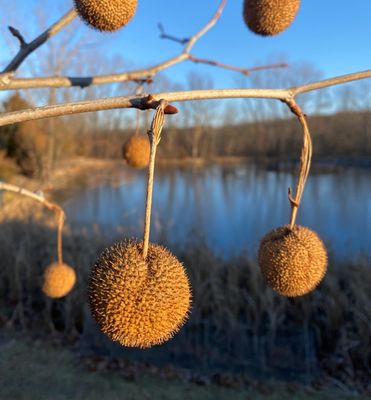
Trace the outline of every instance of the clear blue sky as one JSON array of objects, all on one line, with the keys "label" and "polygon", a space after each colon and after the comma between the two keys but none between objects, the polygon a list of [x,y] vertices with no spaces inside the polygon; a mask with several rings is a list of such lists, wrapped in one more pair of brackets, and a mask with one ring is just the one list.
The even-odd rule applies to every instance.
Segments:
[{"label": "clear blue sky", "polygon": [[[291,61],[305,61],[313,63],[323,72],[324,77],[328,77],[371,68],[371,0],[358,0],[351,2],[347,0],[303,0],[296,20],[288,30],[275,37],[267,38],[260,37],[252,33],[245,27],[242,17],[242,0],[229,0],[222,16],[217,25],[197,43],[193,51],[194,55],[240,66],[251,66],[264,62],[270,57],[278,59],[282,56]],[[139,0],[137,14],[127,27],[113,34],[102,34],[84,27],[80,21],[74,24],[83,32],[88,32],[91,42],[98,43],[111,56],[119,53],[135,67],[145,67],[177,54],[180,48],[178,44],[160,39],[157,23],[161,22],[169,33],[182,37],[192,35],[211,17],[219,4],[219,0],[191,0],[185,1]],[[47,0],[41,3],[35,0],[14,0],[6,5],[0,16],[0,62],[2,67],[10,57],[9,48],[5,39],[8,34],[5,26],[12,24],[31,35],[36,33],[34,11],[42,4],[48,23],[53,22],[72,5],[72,0]],[[235,80],[236,74],[213,67],[199,66],[187,62],[167,70],[167,75],[171,80],[184,82],[188,71],[196,69],[213,77],[216,87],[229,87],[237,85]],[[27,64],[21,68],[27,73]]]}]

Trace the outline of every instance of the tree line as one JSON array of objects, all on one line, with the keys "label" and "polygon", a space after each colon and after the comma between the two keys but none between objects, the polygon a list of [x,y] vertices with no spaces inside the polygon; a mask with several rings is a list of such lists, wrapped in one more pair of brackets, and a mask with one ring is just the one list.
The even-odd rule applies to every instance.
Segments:
[{"label": "tree line", "polygon": [[[107,127],[96,119],[86,124],[86,116],[55,119],[52,126],[54,134],[50,135],[50,121],[30,121],[0,128],[0,175],[5,167],[11,165],[25,175],[40,178],[46,177],[57,160],[76,157],[113,158],[117,159],[122,158],[122,148],[125,142],[136,130],[132,122],[125,127],[123,123]],[[214,126],[210,124],[211,118],[206,112],[198,114],[207,118],[193,120],[193,126],[181,126],[170,123],[165,129],[162,142],[159,148],[159,157],[163,159],[211,159],[227,157],[246,157],[258,160],[274,158],[285,160],[297,159],[302,141],[302,133],[295,118],[277,115],[270,119],[233,124],[226,122]],[[355,110],[347,109],[328,115],[313,115],[309,117],[316,157],[362,157],[371,155],[371,109]],[[3,102],[3,107],[7,112],[34,106],[16,93]],[[143,126],[141,132],[147,129]]]}]

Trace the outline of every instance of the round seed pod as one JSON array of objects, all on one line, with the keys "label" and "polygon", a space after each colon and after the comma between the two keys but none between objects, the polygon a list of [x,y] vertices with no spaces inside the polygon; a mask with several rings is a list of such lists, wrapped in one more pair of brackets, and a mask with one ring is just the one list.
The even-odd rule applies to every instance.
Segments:
[{"label": "round seed pod", "polygon": [[300,0],[244,0],[243,12],[243,16],[246,24],[250,30],[257,34],[265,36],[270,36],[278,34],[288,28],[295,18],[300,5]]},{"label": "round seed pod", "polygon": [[88,287],[88,294],[91,311],[101,330],[113,340],[125,346],[145,348],[161,343],[171,338],[180,328],[187,318],[191,303],[191,291],[189,282],[183,266],[168,250],[158,244],[149,244],[147,260],[142,259],[142,242],[128,241],[121,241],[103,251],[93,267],[90,276]]},{"label": "round seed pod", "polygon": [[135,14],[137,6],[137,0],[74,0],[75,9],[78,14],[85,23],[94,28],[101,31],[115,31],[126,25]]},{"label": "round seed pod", "polygon": [[57,262],[49,265],[46,269],[44,273],[44,282],[42,287],[42,291],[49,297],[54,298],[59,298],[63,297],[69,293],[75,285],[76,279],[76,274],[74,269],[68,265],[63,263],[61,264]]},{"label": "round seed pod", "polygon": [[148,138],[144,136],[134,135],[133,134],[123,146],[123,156],[129,165],[136,168],[143,168],[147,166],[149,162],[150,156],[150,144]]},{"label": "round seed pod", "polygon": [[323,243],[316,233],[305,227],[296,225],[291,231],[289,225],[285,225],[269,232],[261,241],[259,251],[258,260],[261,270],[269,285],[277,292],[282,295],[290,297],[301,296],[313,290],[320,282],[326,273],[327,265],[327,254],[326,249]]}]

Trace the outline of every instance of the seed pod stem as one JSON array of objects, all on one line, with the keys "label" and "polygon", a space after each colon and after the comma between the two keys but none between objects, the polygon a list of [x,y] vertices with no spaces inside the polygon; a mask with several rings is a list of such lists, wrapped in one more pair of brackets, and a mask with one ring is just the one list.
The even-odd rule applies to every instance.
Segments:
[{"label": "seed pod stem", "polygon": [[149,241],[150,231],[151,208],[152,204],[153,183],[154,179],[155,160],[157,147],[161,139],[161,134],[164,122],[164,111],[167,104],[166,100],[161,100],[159,105],[156,109],[152,122],[150,130],[147,132],[149,137],[151,149],[150,154],[150,160],[148,168],[147,191],[146,195],[145,216],[144,224],[143,245],[143,252],[142,250],[143,259],[147,259]]},{"label": "seed pod stem", "polygon": [[296,221],[297,213],[299,208],[305,185],[307,179],[309,174],[311,164],[312,154],[312,141],[310,132],[308,124],[305,115],[297,103],[292,99],[286,101],[286,103],[290,109],[297,117],[303,129],[303,145],[301,153],[299,175],[296,188],[296,193],[293,197],[291,186],[288,190],[288,197],[291,207],[291,212],[290,221],[289,225],[291,230],[293,229]]},{"label": "seed pod stem", "polygon": [[63,263],[63,259],[62,242],[62,238],[63,238],[62,234],[65,217],[65,214],[63,210],[61,209],[59,209],[58,223],[57,240],[57,249],[58,263],[61,264]]}]

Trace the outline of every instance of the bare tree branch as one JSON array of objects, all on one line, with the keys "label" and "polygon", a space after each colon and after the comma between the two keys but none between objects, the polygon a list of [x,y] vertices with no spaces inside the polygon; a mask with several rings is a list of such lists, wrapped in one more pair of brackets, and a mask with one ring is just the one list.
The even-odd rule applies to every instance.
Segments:
[{"label": "bare tree branch", "polygon": [[11,76],[27,57],[35,50],[43,44],[67,25],[77,16],[76,12],[73,8],[55,23],[45,31],[28,44],[26,42],[20,32],[16,29],[10,26],[9,29],[13,35],[19,40],[21,45],[19,50],[16,55],[5,68],[0,75],[0,84],[5,78],[5,82],[11,73]]},{"label": "bare tree branch", "polygon": [[184,54],[189,54],[196,42],[206,33],[214,26],[220,17],[226,4],[227,0],[222,0],[215,14],[207,24],[198,32],[193,36],[190,39],[185,47],[183,51]]},{"label": "bare tree branch", "polygon": [[11,26],[8,26],[8,28],[11,34],[18,39],[20,43],[20,47],[23,48],[26,46],[27,46],[27,44],[21,33],[15,28]]},{"label": "bare tree branch", "polygon": [[[4,113],[0,116],[0,126],[31,120],[89,112],[125,108],[134,108],[142,110],[152,109],[156,109],[159,104],[159,98],[170,102],[179,102],[197,100],[222,99],[229,98],[260,98],[281,100],[287,102],[294,98],[296,95],[324,88],[371,77],[371,70],[340,76],[325,80],[314,82],[305,85],[282,89],[224,89],[187,91],[160,93],[149,95],[106,98],[88,101],[76,102],[50,106],[41,107],[12,112]],[[168,105],[164,112],[168,114],[176,113],[177,109],[173,105]]]},{"label": "bare tree branch", "polygon": [[[284,64],[275,64],[250,68],[244,68],[221,63],[211,60],[202,59],[191,55],[190,52],[197,41],[214,26],[221,15],[227,0],[222,0],[216,12],[209,22],[199,31],[189,39],[176,40],[185,44],[185,46],[180,54],[164,61],[149,68],[115,74],[82,77],[64,76],[54,76],[35,78],[16,78],[12,80],[10,74],[0,75],[0,90],[12,90],[36,88],[67,87],[77,87],[84,88],[93,85],[99,85],[116,83],[128,81],[145,80],[151,79],[159,72],[181,62],[188,60],[197,63],[202,63],[239,72],[248,76],[251,72],[266,69],[284,67],[288,65]],[[70,14],[69,18],[73,19],[75,15],[75,11],[71,11],[59,21],[62,21]],[[64,26],[58,25],[60,29]],[[53,34],[57,32],[54,29]],[[159,29],[163,29],[161,25]]]},{"label": "bare tree branch", "polygon": [[337,77],[319,81],[291,88],[292,95],[295,96],[299,94],[336,85],[359,80],[365,79],[371,77],[371,70],[362,71],[348,74]]},{"label": "bare tree branch", "polygon": [[172,35],[167,34],[164,29],[162,24],[160,23],[159,22],[158,27],[160,31],[160,38],[169,40],[174,41],[183,45],[184,45],[189,42],[190,38],[185,38],[181,39],[176,37]]},{"label": "bare tree branch", "polygon": [[251,67],[249,68],[245,68],[227,64],[222,63],[217,61],[205,59],[189,55],[189,60],[195,63],[201,63],[222,68],[231,70],[242,73],[242,74],[247,76],[251,74],[251,72],[269,69],[278,68],[284,68],[288,67],[288,64],[284,63],[279,63],[260,66]]},{"label": "bare tree branch", "polygon": [[58,221],[57,238],[57,252],[59,265],[63,263],[62,240],[62,235],[65,218],[65,213],[62,207],[55,203],[50,201],[46,200],[43,194],[38,194],[18,186],[10,184],[4,182],[0,182],[0,190],[10,191],[33,199],[41,203],[50,210],[56,213],[58,217]]},{"label": "bare tree branch", "polygon": [[62,208],[62,207],[57,204],[47,200],[41,192],[41,194],[33,192],[24,188],[11,184],[6,183],[0,181],[0,190],[3,190],[13,192],[33,199],[41,203],[51,210],[56,211],[64,215],[65,214]]}]

